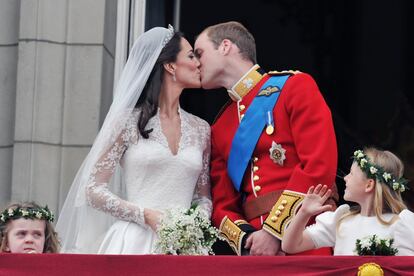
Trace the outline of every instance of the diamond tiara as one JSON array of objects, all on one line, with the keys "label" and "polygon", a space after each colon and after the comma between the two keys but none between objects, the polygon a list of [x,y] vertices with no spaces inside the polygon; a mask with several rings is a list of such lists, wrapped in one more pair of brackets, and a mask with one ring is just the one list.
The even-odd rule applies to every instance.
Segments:
[{"label": "diamond tiara", "polygon": [[175,32],[173,26],[169,24],[168,27],[168,31],[167,35],[164,40],[162,44],[163,47],[169,42],[174,35]]}]

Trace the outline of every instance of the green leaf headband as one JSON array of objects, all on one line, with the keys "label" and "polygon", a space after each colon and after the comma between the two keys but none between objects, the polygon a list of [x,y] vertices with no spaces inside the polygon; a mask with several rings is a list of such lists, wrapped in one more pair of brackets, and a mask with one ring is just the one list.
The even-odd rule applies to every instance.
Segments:
[{"label": "green leaf headband", "polygon": [[395,191],[403,192],[408,189],[407,182],[408,184],[408,180],[401,178],[396,180],[391,174],[387,172],[381,167],[373,164],[370,160],[362,150],[358,150],[354,152],[353,159],[365,174],[370,178],[375,179],[387,185]]},{"label": "green leaf headband", "polygon": [[34,207],[29,207],[19,208],[21,207],[14,208],[10,208],[6,209],[1,213],[0,217],[0,221],[4,223],[5,223],[10,220],[13,220],[21,218],[30,219],[34,219],[45,220],[51,222],[55,221],[54,220],[54,216],[52,212],[48,209],[48,206],[36,208]]}]

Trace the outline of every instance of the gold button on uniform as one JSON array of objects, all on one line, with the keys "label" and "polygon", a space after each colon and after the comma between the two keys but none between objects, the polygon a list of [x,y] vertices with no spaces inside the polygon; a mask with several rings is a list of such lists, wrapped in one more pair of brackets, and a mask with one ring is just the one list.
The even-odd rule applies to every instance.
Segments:
[{"label": "gold button on uniform", "polygon": [[272,222],[276,222],[277,221],[277,217],[276,216],[272,216],[271,219]]},{"label": "gold button on uniform", "polygon": [[257,156],[256,158],[255,156],[253,159],[253,162],[257,162],[258,160]]},{"label": "gold button on uniform", "polygon": [[258,181],[260,179],[258,175],[254,175],[253,179],[254,181]]},{"label": "gold button on uniform", "polygon": [[257,172],[259,169],[259,167],[258,166],[254,166],[253,168],[253,172]]},{"label": "gold button on uniform", "polygon": [[276,210],[275,213],[276,216],[280,216],[281,212],[280,210]]},{"label": "gold button on uniform", "polygon": [[257,193],[258,192],[261,190],[261,186],[255,186],[254,189]]},{"label": "gold button on uniform", "polygon": [[277,207],[279,208],[278,209],[282,211],[282,209],[283,211],[285,207],[281,205]]},{"label": "gold button on uniform", "polygon": [[240,111],[243,111],[245,109],[245,105],[240,105],[239,108]]},{"label": "gold button on uniform", "polygon": [[285,206],[287,204],[287,200],[283,200],[282,199],[281,204]]}]

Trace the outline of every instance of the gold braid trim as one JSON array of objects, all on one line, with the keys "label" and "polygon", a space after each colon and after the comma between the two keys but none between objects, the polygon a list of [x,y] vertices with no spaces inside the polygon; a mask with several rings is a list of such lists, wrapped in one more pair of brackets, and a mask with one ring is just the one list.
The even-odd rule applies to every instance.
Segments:
[{"label": "gold braid trim", "polygon": [[237,255],[241,256],[241,252],[242,240],[246,233],[239,228],[240,227],[237,226],[241,224],[247,223],[247,222],[240,220],[237,221],[238,225],[232,221],[226,216],[225,216],[222,221],[219,228],[220,232],[220,234],[227,242]]},{"label": "gold braid trim", "polygon": [[284,70],[282,71],[269,71],[268,74],[271,75],[295,75],[301,73],[303,73],[297,70]]},{"label": "gold braid trim", "polygon": [[242,225],[243,224],[248,224],[248,222],[244,220],[237,220],[233,222],[238,226]]},{"label": "gold braid trim", "polygon": [[255,65],[231,88],[232,93],[233,93],[237,94],[240,99],[242,98],[250,92],[263,77],[264,75],[258,71],[261,67],[257,65]]},{"label": "gold braid trim", "polygon": [[281,240],[284,234],[285,229],[288,224],[292,218],[303,199],[305,195],[297,192],[289,191],[285,190],[271,210],[269,215],[265,221],[262,228],[271,234]]}]

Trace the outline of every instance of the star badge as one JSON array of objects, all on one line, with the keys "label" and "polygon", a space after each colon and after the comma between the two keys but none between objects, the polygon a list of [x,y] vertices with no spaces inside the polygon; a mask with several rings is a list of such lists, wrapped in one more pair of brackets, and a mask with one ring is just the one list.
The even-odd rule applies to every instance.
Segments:
[{"label": "star badge", "polygon": [[272,141],[272,145],[270,149],[269,150],[270,154],[270,158],[271,158],[273,162],[278,164],[281,166],[283,166],[284,160],[286,160],[286,156],[285,154],[286,150],[279,144],[275,143],[277,142]]}]

